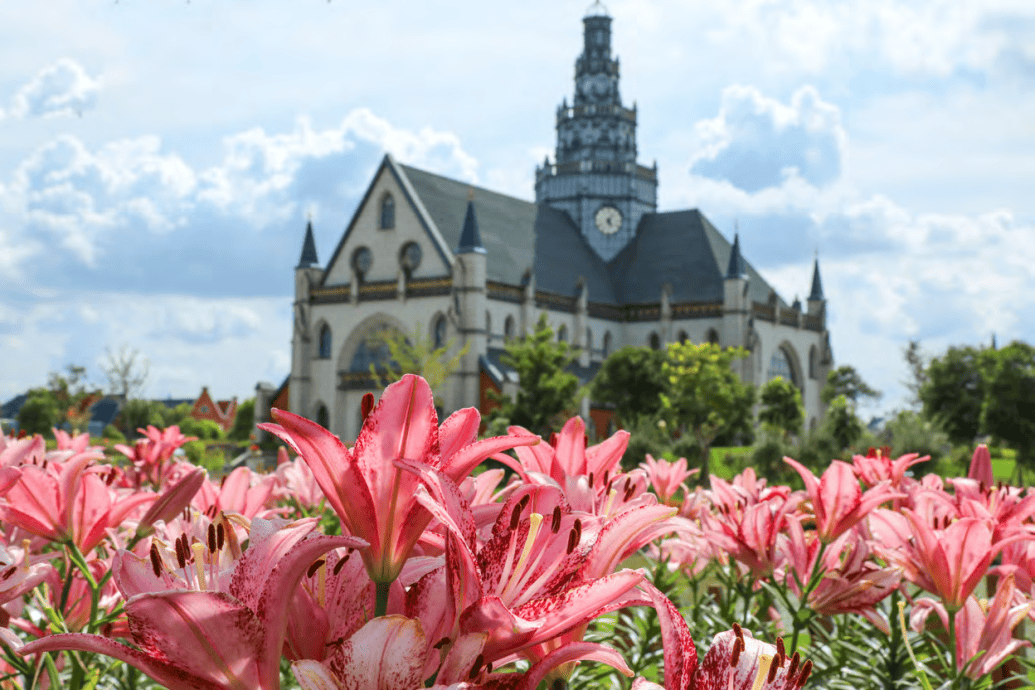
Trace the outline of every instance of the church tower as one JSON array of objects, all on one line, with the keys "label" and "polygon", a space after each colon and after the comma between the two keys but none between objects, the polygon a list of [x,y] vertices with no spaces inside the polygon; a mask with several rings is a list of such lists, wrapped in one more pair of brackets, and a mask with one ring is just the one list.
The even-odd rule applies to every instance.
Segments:
[{"label": "church tower", "polygon": [[657,169],[638,165],[635,136],[637,112],[622,105],[619,93],[619,61],[611,55],[611,20],[601,2],[596,2],[584,18],[584,48],[575,65],[575,91],[573,104],[569,106],[565,100],[556,112],[557,143],[554,164],[547,159],[536,171],[536,203],[545,203],[567,212],[595,252],[606,262],[612,259],[633,239],[642,214],[656,212]]}]

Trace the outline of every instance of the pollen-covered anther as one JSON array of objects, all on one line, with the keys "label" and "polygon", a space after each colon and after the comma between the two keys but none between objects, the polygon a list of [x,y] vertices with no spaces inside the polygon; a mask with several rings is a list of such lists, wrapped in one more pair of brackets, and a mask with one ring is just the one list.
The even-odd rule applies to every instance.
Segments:
[{"label": "pollen-covered anther", "polygon": [[153,541],[150,550],[150,559],[155,577],[160,577],[162,572],[161,561],[157,545]]},{"label": "pollen-covered anther", "polygon": [[311,564],[307,570],[307,577],[311,578],[318,572],[319,568],[325,564],[325,560],[321,558]]},{"label": "pollen-covered anther", "polygon": [[559,530],[561,525],[562,515],[561,509],[559,505],[554,508],[551,525],[551,533],[556,534]]}]

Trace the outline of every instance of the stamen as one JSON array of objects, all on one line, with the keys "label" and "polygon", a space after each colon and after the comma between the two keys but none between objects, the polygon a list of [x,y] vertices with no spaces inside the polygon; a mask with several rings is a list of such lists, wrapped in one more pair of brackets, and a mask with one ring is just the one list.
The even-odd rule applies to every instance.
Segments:
[{"label": "stamen", "polygon": [[594,484],[594,476],[595,476],[593,472],[590,472],[588,476],[588,483],[590,488],[592,488]]},{"label": "stamen", "polygon": [[628,502],[632,497],[635,491],[635,485],[631,484],[632,483],[627,482],[627,487],[624,494],[623,502]]},{"label": "stamen", "polygon": [[348,561],[351,555],[351,549],[341,558],[338,561],[335,565],[332,571],[333,575],[337,576],[341,570]]},{"label": "stamen", "polygon": [[730,667],[733,668],[738,665],[740,656],[744,649],[744,644],[743,639],[738,637],[735,641],[733,647],[730,660]]},{"label": "stamen", "polygon": [[[770,666],[766,681],[767,684],[771,684],[775,679],[776,674],[780,664],[774,662]],[[777,662],[779,659],[777,656]]]},{"label": "stamen", "polygon": [[793,678],[795,674],[798,669],[800,662],[800,656],[798,652],[795,652],[794,656],[791,659],[790,665],[788,671],[787,678],[789,679]]},{"label": "stamen", "polygon": [[325,559],[319,559],[311,564],[307,570],[307,577],[312,578],[316,573],[319,568],[325,563]]},{"label": "stamen", "polygon": [[225,529],[221,521],[217,526],[216,534],[217,538],[217,550],[221,551],[224,545]]},{"label": "stamen", "polygon": [[555,534],[559,531],[561,523],[562,515],[560,507],[558,505],[554,508],[551,526],[551,533]]},{"label": "stamen", "polygon": [[481,668],[484,663],[484,654],[479,654],[476,658],[474,663],[469,674],[469,679],[474,680],[478,675]]},{"label": "stamen", "polygon": [[161,563],[157,545],[153,541],[150,550],[150,557],[154,573],[156,578],[161,576],[162,569],[161,568]]},{"label": "stamen", "polygon": [[186,565],[186,556],[183,549],[183,545],[179,537],[175,541],[175,547],[178,566],[181,569],[185,569]]},{"label": "stamen", "polygon": [[607,517],[609,515],[615,499],[617,492],[614,488],[608,491],[608,497],[603,513],[604,517]]},{"label": "stamen", "polygon": [[363,423],[372,411],[374,406],[374,395],[368,392],[363,395],[361,402],[361,423]]},{"label": "stamen", "polygon": [[509,527],[511,531],[516,530],[520,522],[522,506],[520,501],[515,507],[512,512],[510,520]]},{"label": "stamen", "polygon": [[210,553],[213,553],[217,551],[217,542],[216,531],[213,525],[210,523],[207,530],[208,546]]},{"label": "stamen", "polygon": [[812,660],[807,660],[802,666],[800,675],[796,683],[797,687],[800,688],[804,686],[810,675],[813,667]]}]

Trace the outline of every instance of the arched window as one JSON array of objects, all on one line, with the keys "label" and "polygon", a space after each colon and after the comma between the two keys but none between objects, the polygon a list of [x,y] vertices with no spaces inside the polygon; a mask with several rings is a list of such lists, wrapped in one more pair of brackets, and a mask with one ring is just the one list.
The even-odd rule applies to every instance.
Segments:
[{"label": "arched window", "polygon": [[318,357],[321,358],[327,359],[331,357],[332,345],[332,336],[330,327],[325,322],[320,329],[319,340]]},{"label": "arched window", "polygon": [[767,373],[767,379],[771,379],[779,376],[795,385],[800,387],[799,382],[797,380],[787,352],[782,348],[778,348],[772,356]]},{"label": "arched window", "polygon": [[387,343],[387,339],[392,336],[393,329],[388,326],[382,326],[369,331],[358,346],[351,360],[349,371],[368,373],[372,364],[377,370],[383,370],[392,362],[391,351]]},{"label": "arched window", "polygon": [[508,315],[505,320],[504,329],[504,337],[507,341],[511,340],[514,336],[514,332],[515,328],[513,316]]},{"label": "arched window", "polygon": [[713,344],[719,344],[719,335],[716,329],[712,328],[708,330],[706,337],[707,342]]},{"label": "arched window", "polygon": [[382,230],[394,229],[395,225],[395,206],[393,196],[389,193],[385,193],[381,200],[380,217],[380,221],[379,225]]},{"label": "arched window", "polygon": [[568,342],[568,333],[566,325],[561,325],[558,329],[557,334],[558,342]]},{"label": "arched window", "polygon": [[329,413],[327,408],[324,404],[320,403],[317,408],[315,422],[326,429],[329,429],[330,422]]},{"label": "arched window", "polygon": [[434,322],[433,333],[433,340],[435,349],[439,349],[446,346],[447,338],[447,321],[445,316],[440,314],[436,318]]},{"label": "arched window", "polygon": [[809,379],[817,379],[817,364],[818,356],[816,346],[814,345],[810,347],[809,356]]},{"label": "arched window", "polygon": [[678,334],[678,341],[680,344],[684,344],[688,342],[689,338],[687,332],[684,330],[680,330]]},{"label": "arched window", "polygon": [[661,350],[661,341],[660,337],[656,332],[652,332],[649,337],[649,345],[651,349],[656,350]]},{"label": "arched window", "polygon": [[612,341],[612,337],[610,331],[606,331],[603,340],[602,350],[605,358],[609,356],[611,351]]}]

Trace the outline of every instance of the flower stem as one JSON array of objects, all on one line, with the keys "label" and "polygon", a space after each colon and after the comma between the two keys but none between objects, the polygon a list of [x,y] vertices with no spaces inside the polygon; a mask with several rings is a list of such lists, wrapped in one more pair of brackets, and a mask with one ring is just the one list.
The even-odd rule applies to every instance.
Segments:
[{"label": "flower stem", "polygon": [[376,582],[375,585],[376,589],[375,612],[375,617],[380,617],[385,615],[387,611],[388,597],[391,584],[390,582]]}]

